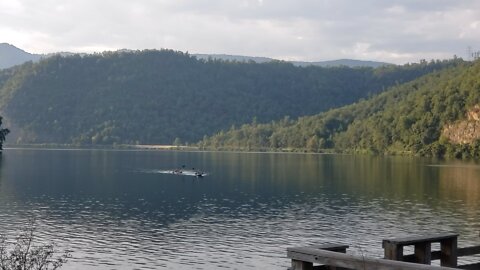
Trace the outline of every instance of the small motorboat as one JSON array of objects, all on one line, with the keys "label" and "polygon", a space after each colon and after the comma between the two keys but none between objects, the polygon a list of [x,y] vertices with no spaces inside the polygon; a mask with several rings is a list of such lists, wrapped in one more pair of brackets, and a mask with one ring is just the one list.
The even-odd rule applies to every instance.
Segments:
[{"label": "small motorboat", "polygon": [[194,171],[196,172],[194,173],[196,177],[203,177],[207,175],[205,172],[198,171]]},{"label": "small motorboat", "polygon": [[183,168],[185,167],[183,165],[182,168],[172,169],[173,170],[162,171],[162,172],[170,174],[188,176],[200,177],[199,178],[209,175],[206,172],[192,168],[191,170]]}]

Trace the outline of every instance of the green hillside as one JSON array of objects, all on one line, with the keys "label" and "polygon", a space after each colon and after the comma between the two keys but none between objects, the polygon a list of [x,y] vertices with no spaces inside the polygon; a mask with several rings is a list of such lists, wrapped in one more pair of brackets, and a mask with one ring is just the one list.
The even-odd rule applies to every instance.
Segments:
[{"label": "green hillside", "polygon": [[196,142],[206,135],[214,134],[220,130],[249,123],[255,118],[258,123],[281,119],[288,115],[294,119],[301,116],[314,114],[348,104],[382,91],[390,86],[411,80],[431,71],[457,65],[462,61],[421,63],[397,67],[391,66],[374,69],[340,67],[334,68],[308,67],[297,67],[292,64],[283,62],[258,63],[244,63],[214,60],[199,60],[187,54],[166,50],[150,50],[131,52],[110,52],[92,55],[53,56],[36,63],[28,63],[10,70],[3,70],[0,76],[0,112],[5,118],[5,126],[12,130],[7,142],[29,143],[112,144],[116,143],[171,144],[177,137],[183,142]]},{"label": "green hillside", "polygon": [[[480,127],[478,113],[480,109],[480,62],[466,63],[427,75],[416,80],[394,87],[372,98],[314,116],[303,117],[296,121],[286,119],[261,125],[257,124],[245,125],[238,129],[232,129],[203,140],[200,144],[205,147],[215,148],[248,150],[257,149],[289,150],[319,152],[329,149],[344,152],[395,153],[435,156],[480,157]],[[457,143],[448,137],[457,138]],[[448,126],[450,131],[445,131]]]}]

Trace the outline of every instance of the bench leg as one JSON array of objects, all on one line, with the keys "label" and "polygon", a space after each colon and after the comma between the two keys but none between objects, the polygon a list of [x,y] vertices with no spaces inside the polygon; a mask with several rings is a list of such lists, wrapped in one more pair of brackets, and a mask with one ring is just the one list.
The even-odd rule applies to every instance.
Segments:
[{"label": "bench leg", "polygon": [[421,243],[415,244],[414,248],[415,262],[418,263],[430,265],[431,263],[431,243],[427,242],[429,243],[423,242],[425,243]]},{"label": "bench leg", "polygon": [[399,261],[403,261],[403,246],[389,243],[386,243],[384,246],[384,251],[385,259],[387,259]]},{"label": "bench leg", "polygon": [[453,268],[457,267],[457,237],[445,240],[444,240],[440,242],[441,248],[441,266],[451,267]]}]

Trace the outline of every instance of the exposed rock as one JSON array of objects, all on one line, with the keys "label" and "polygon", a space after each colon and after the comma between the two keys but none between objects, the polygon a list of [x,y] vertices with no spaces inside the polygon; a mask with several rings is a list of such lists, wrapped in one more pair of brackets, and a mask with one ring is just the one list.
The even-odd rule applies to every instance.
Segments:
[{"label": "exposed rock", "polygon": [[475,105],[471,110],[467,112],[467,119],[471,121],[480,121],[480,105]]},{"label": "exposed rock", "polygon": [[466,115],[467,119],[465,120],[458,121],[454,123],[445,125],[441,134],[453,143],[460,144],[470,144],[474,142],[480,138],[480,105],[475,105],[472,109],[468,111]]}]

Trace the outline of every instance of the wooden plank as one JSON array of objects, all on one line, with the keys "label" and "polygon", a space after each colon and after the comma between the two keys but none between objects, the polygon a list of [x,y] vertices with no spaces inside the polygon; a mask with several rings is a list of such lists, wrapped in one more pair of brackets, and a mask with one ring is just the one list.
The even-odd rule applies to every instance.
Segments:
[{"label": "wooden plank", "polygon": [[349,245],[341,244],[325,244],[321,245],[316,245],[308,246],[308,247],[314,248],[331,251],[346,253],[346,249],[350,248],[349,247]]},{"label": "wooden plank", "polygon": [[450,268],[405,262],[382,259],[377,259],[352,255],[329,251],[309,248],[308,247],[301,248],[291,248],[287,249],[288,257],[298,260],[331,266],[362,270],[366,269],[373,270],[441,270],[454,269]]},{"label": "wooden plank", "polygon": [[348,270],[348,269],[331,266],[323,265],[318,265],[313,267],[313,270]]},{"label": "wooden plank", "polygon": [[339,252],[346,253],[346,249],[350,246],[342,244],[325,244],[323,245],[316,245],[297,247],[291,247],[287,248],[287,257],[289,258],[301,260],[305,258],[306,257],[300,256],[301,252],[294,258],[290,256],[290,251],[294,251],[303,250],[304,248],[315,249],[328,250],[326,251]]},{"label": "wooden plank", "polygon": [[293,260],[303,261],[308,262],[315,262],[314,257],[312,254],[308,254],[308,252],[304,252],[300,251],[303,249],[298,248],[292,249],[294,248],[288,248],[287,251],[287,257]]},{"label": "wooden plank", "polygon": [[313,263],[311,262],[309,262],[297,260],[292,259],[292,266],[291,270],[313,270]]},{"label": "wooden plank", "polygon": [[[479,246],[463,247],[457,249],[457,256],[459,257],[476,255],[480,254],[480,244]],[[431,260],[440,260],[441,256],[441,251],[435,250],[436,251],[431,251]],[[403,261],[410,262],[415,262],[415,257],[413,254],[403,255]]]},{"label": "wooden plank", "polygon": [[457,238],[459,234],[453,233],[444,233],[442,234],[435,234],[419,236],[415,236],[399,238],[385,239],[382,242],[382,246],[386,243],[388,243],[406,246],[407,245],[413,245],[417,243],[426,242],[439,242],[443,240],[453,238]]},{"label": "wooden plank", "polygon": [[[315,245],[307,246],[310,248],[326,250],[336,252],[346,253],[347,248],[349,248],[349,246],[344,244],[335,244],[329,243],[331,244]],[[322,269],[320,270],[342,270],[342,268],[339,268],[331,266],[323,265],[313,267],[314,270]],[[292,263],[292,270],[295,269],[293,265],[293,260]]]},{"label": "wooden plank", "polygon": [[458,268],[463,269],[473,270],[477,270],[480,269],[480,263],[473,263],[475,264],[471,264],[458,266]]},{"label": "wooden plank", "polygon": [[480,245],[476,246],[474,246],[459,248],[457,250],[457,254],[459,257],[462,256],[468,256],[480,254]]}]

